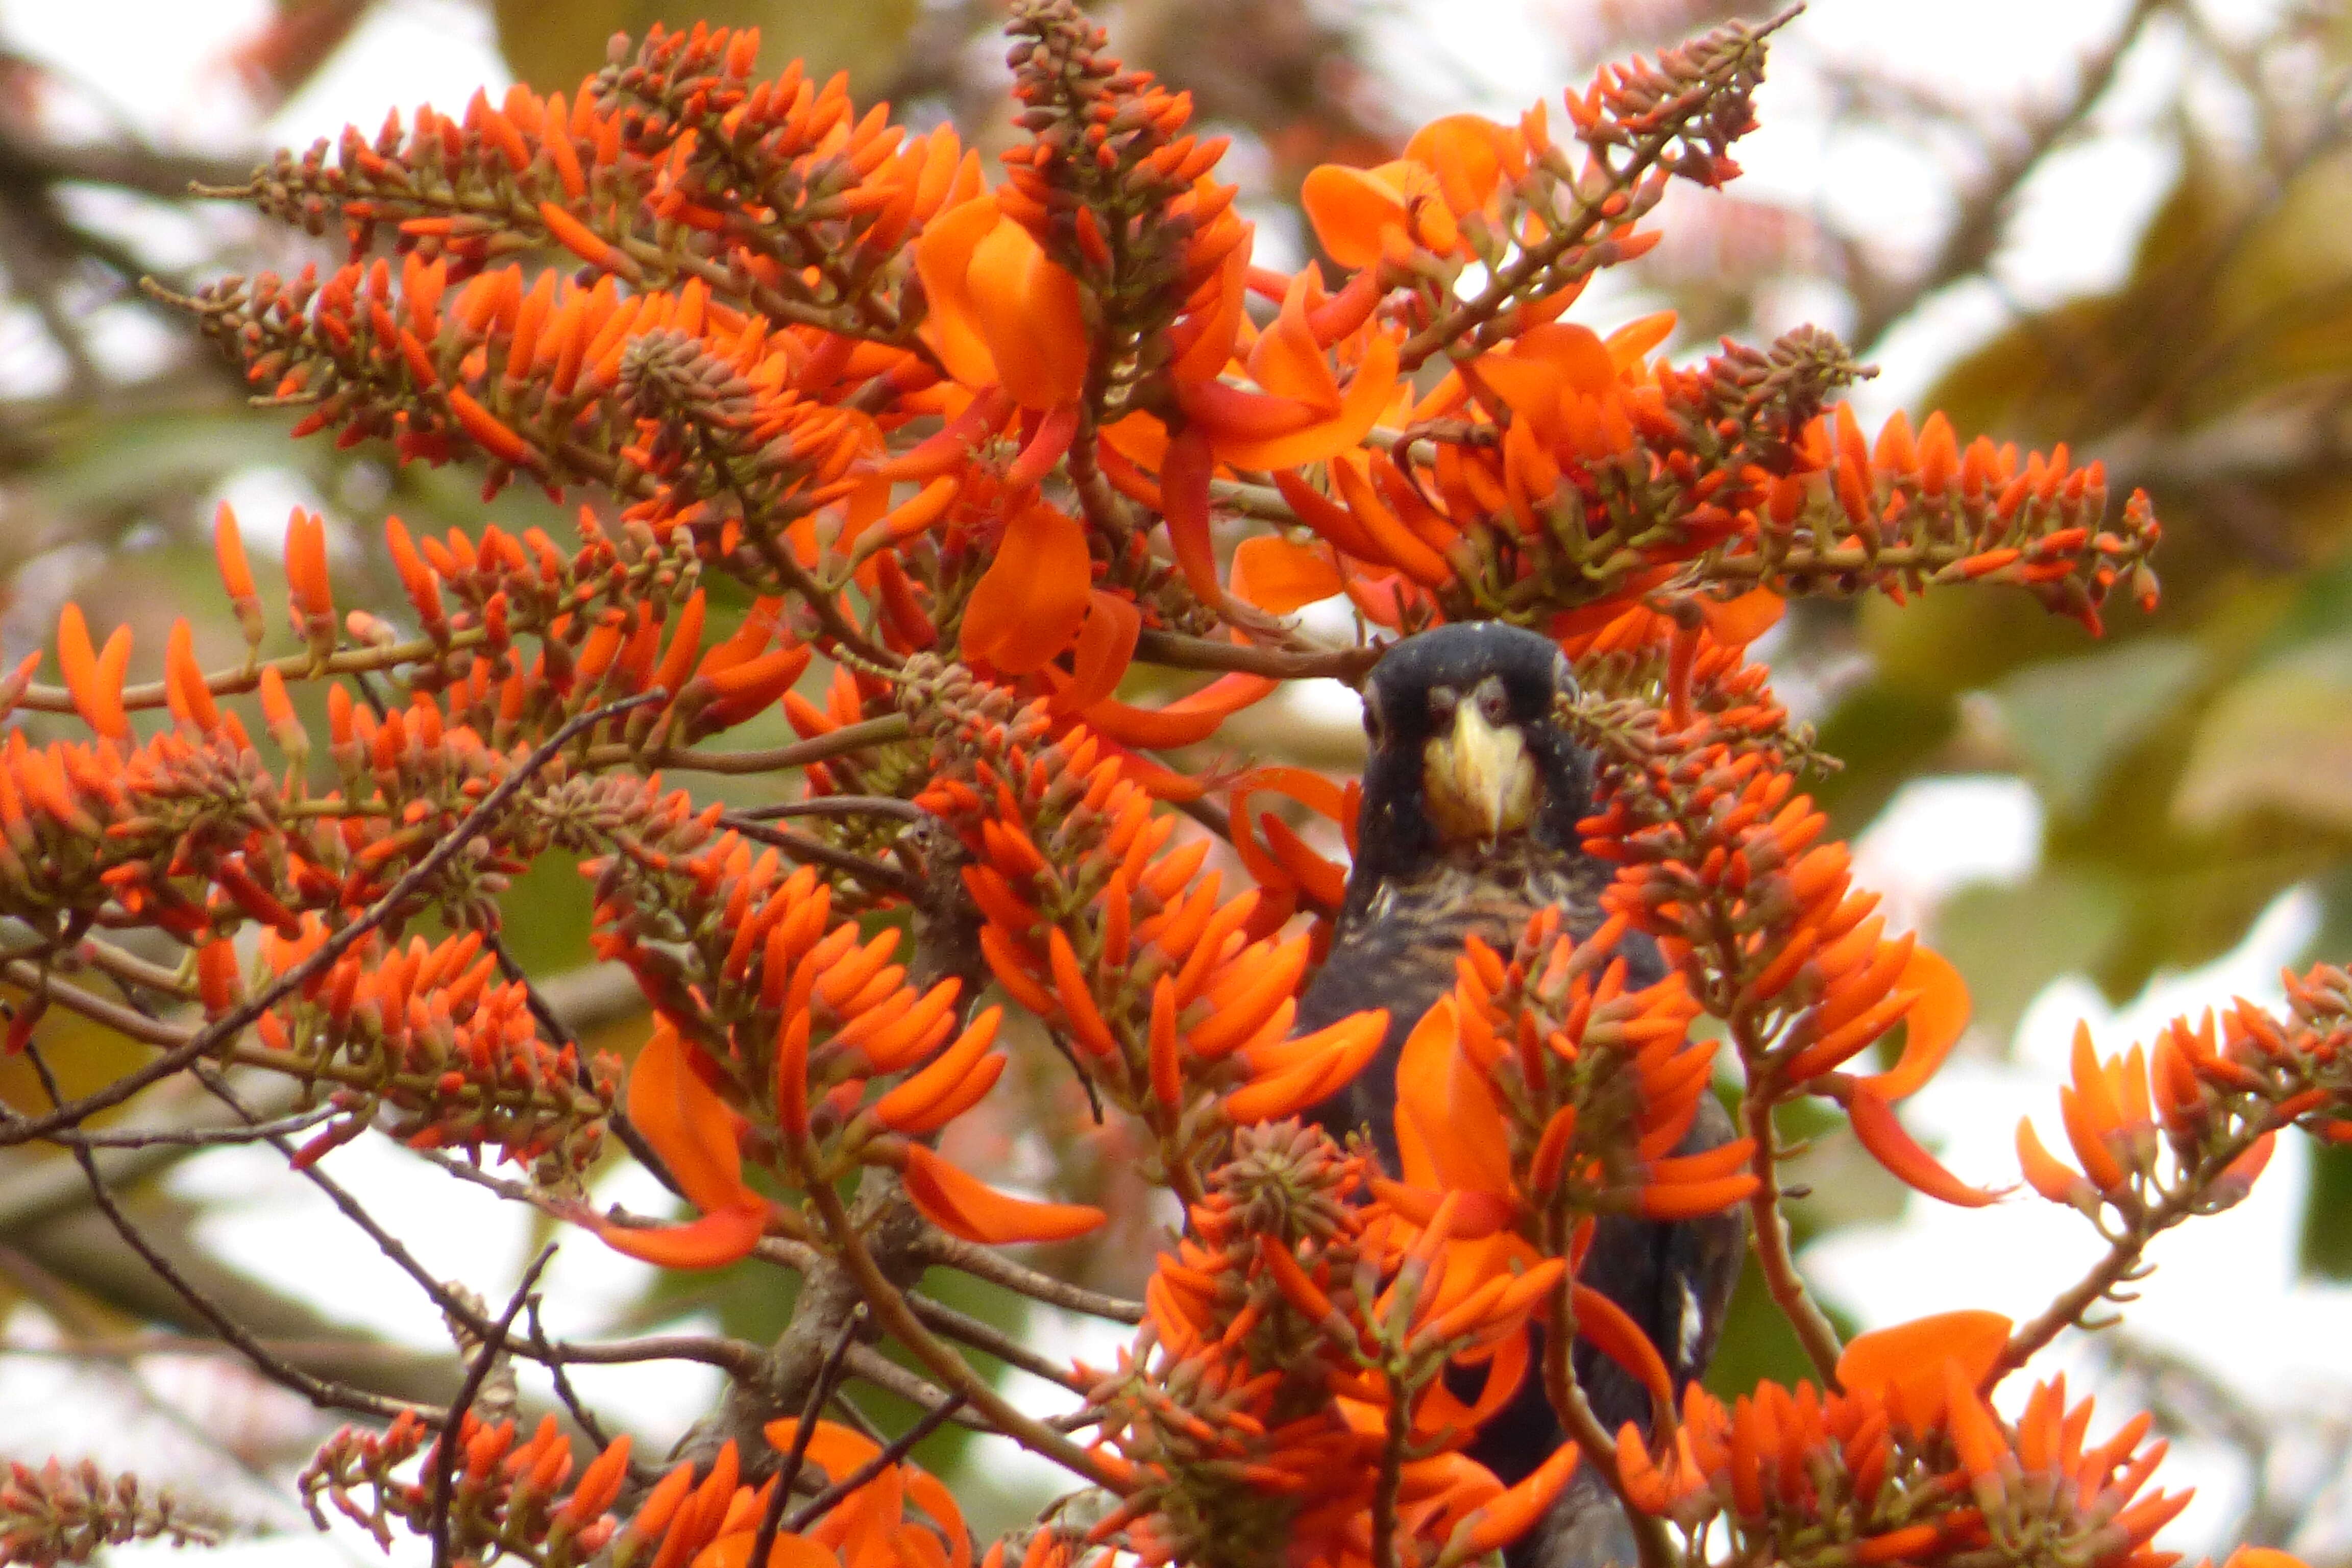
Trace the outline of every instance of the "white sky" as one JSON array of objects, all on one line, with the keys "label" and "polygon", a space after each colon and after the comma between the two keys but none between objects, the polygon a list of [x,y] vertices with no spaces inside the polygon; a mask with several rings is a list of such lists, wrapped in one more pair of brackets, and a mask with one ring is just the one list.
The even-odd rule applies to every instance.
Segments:
[{"label": "white sky", "polygon": [[[1958,102],[2033,104],[2062,92],[2084,46],[2106,31],[2125,0],[1818,0],[1779,45],[1758,132],[1741,146],[1742,195],[1819,207],[1834,222],[1924,250],[1951,212],[1955,159],[1932,144],[1829,129],[1823,63],[1890,68]],[[2289,1140],[2247,1205],[2171,1237],[2132,1323],[2140,1335],[2203,1362],[2250,1399],[2280,1409],[2342,1399],[2352,1380],[2346,1291],[2293,1279],[2293,1234],[2307,1174],[2302,1144]],[[0,37],[90,84],[92,102],[63,111],[93,130],[115,117],[167,143],[230,147],[249,118],[226,71],[190,66],[217,59],[267,12],[261,0],[100,0],[93,5],[0,0]],[[2308,900],[2290,897],[2266,915],[2238,953],[2195,974],[2167,979],[2118,1014],[2079,981],[2054,984],[2028,1014],[2014,1063],[1957,1062],[1905,1115],[1966,1180],[2011,1180],[2014,1118],[2029,1109],[2049,1131],[2073,1020],[2087,1016],[2103,1047],[2119,1048],[2175,1011],[2242,994],[2274,1001],[2278,966],[2295,957],[2315,921]],[[2027,190],[1996,274],[2011,299],[2037,304],[2114,281],[2173,171],[2145,129],[2189,62],[2177,28],[2162,22],[2133,55],[2086,141],[2051,162]],[[1964,1304],[2026,1314],[2094,1256],[2095,1238],[2073,1214],[2028,1199],[1967,1214],[1916,1199],[1898,1225],[1843,1233],[1804,1259],[1822,1289],[1871,1324]],[[318,1296],[336,1313],[416,1342],[433,1342],[436,1323],[411,1287],[264,1156],[224,1151],[184,1165],[174,1188],[214,1202],[207,1235],[245,1268]],[[296,145],[424,100],[457,110],[477,86],[506,84],[484,16],[458,0],[394,0],[269,128],[269,140]],[[268,1489],[224,1475],[202,1439],[154,1413],[131,1377],[68,1384],[58,1362],[18,1356],[0,1363],[0,1413],[17,1457],[83,1448],[167,1473],[183,1463],[241,1513],[296,1522]],[[1391,61],[1431,83],[1426,109],[1506,112],[1563,86],[1580,63],[1549,43],[1582,0],[1429,0],[1389,35]],[[2010,780],[1949,780],[1914,785],[1857,847],[1864,878],[1915,912],[1969,879],[2023,874],[2040,831],[2030,793]],[[365,1142],[332,1155],[332,1165],[434,1263],[494,1299],[509,1290],[529,1244],[521,1217],[469,1187],[417,1180],[405,1155]],[[1862,389],[1866,417],[1912,402],[1937,370],[2005,319],[2000,291],[1979,285],[1948,290],[1895,331],[1881,356],[1886,374]],[[714,1385],[699,1369],[580,1380],[659,1446],[709,1403]],[[140,1374],[149,1394],[206,1404],[205,1427],[285,1419],[283,1408],[215,1368],[148,1361]],[[642,1268],[574,1237],[558,1264],[550,1302],[584,1330],[636,1287]],[[2242,1480],[2210,1456],[2181,1455],[2168,1473],[2209,1491],[2168,1541],[2201,1551]],[[0,378],[20,384],[49,374],[23,324],[0,319]],[[315,1541],[300,1532],[233,1552],[236,1565],[313,1560]],[[2207,0],[2225,31],[2246,31],[2275,7],[2265,0]],[[1065,1353],[1083,1330],[1066,1323],[1042,1337]],[[8,1326],[18,1343],[36,1331],[22,1312]],[[372,1547],[342,1536],[355,1561],[374,1560]],[[2261,1332],[2246,1332],[2248,1301],[2260,1302]],[[1106,1354],[1098,1331],[1079,1353]]]}]

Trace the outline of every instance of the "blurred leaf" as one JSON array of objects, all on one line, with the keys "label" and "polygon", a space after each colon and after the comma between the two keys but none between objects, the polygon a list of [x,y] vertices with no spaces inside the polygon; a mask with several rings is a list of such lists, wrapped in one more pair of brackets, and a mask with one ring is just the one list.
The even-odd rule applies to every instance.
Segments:
[{"label": "blurred leaf", "polygon": [[2298,1266],[2304,1274],[2329,1279],[2352,1279],[2352,1226],[2345,1223],[2347,1215],[2352,1215],[2352,1148],[2307,1139],[2312,1159],[2311,1182],[2299,1236]]},{"label": "blurred leaf", "polygon": [[2204,653],[2196,643],[2181,638],[2143,638],[2130,644],[2076,658],[2024,667],[1998,683],[1992,690],[2011,734],[2048,807],[2057,815],[2075,816],[2092,803],[2095,789],[2108,768],[2127,752],[2153,721],[2191,689],[2205,668]]},{"label": "blurred leaf", "polygon": [[851,73],[853,92],[869,96],[896,61],[920,9],[919,0],[862,0],[858,5],[811,4],[804,0],[496,0],[493,8],[501,49],[518,77],[543,91],[572,91],[582,79],[605,65],[607,41],[616,31],[638,40],[656,23],[678,30],[703,21],[714,28],[756,26],[761,33],[761,68],[772,74],[795,58],[806,60],[810,76],[820,82],[844,68]]},{"label": "blurred leaf", "polygon": [[1843,764],[1839,770],[1809,781],[1818,802],[1832,815],[1835,832],[1850,837],[1874,817],[1895,793],[1952,733],[1959,710],[1953,698],[1874,681],[1854,690],[1818,727],[1822,748]]},{"label": "blurred leaf", "polygon": [[593,914],[590,882],[577,869],[579,857],[558,849],[541,854],[525,872],[515,879],[499,900],[503,920],[502,937],[510,954],[523,970],[533,976],[544,976],[580,967],[592,961],[588,942]]},{"label": "blurred leaf", "polygon": [[2352,829],[2352,636],[2340,636],[2305,646],[2255,670],[2221,696],[2198,728],[2186,773],[2172,801],[2176,816],[2192,828],[2210,829],[2237,816],[2269,809],[2339,829]]},{"label": "blurred leaf", "polygon": [[2011,885],[1979,884],[1960,889],[1937,908],[1932,927],[1933,946],[1958,968],[1969,983],[1973,1010],[1972,1023],[2006,1045],[2028,1005],[2052,980],[2070,972],[2091,970],[2124,931],[2124,890],[2110,880],[2054,866],[2024,881]]},{"label": "blurred leaf", "polygon": [[253,465],[284,466],[299,460],[285,436],[291,418],[257,417],[252,410],[233,406],[216,411],[180,413],[98,420],[63,444],[24,489],[34,504],[66,516],[145,505],[159,494],[195,482],[207,484],[232,469]]}]

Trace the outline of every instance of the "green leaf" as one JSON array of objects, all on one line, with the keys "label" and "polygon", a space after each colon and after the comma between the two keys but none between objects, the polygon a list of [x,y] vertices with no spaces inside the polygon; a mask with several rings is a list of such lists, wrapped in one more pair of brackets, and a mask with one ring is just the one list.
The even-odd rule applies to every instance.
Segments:
[{"label": "green leaf", "polygon": [[2126,891],[2110,879],[2051,866],[2028,880],[2011,885],[1979,884],[1958,890],[1937,910],[1932,928],[1933,947],[1958,966],[1969,986],[1973,1024],[2005,1042],[2012,1036],[2024,1010],[2051,981],[2070,972],[2092,970],[2124,929]]},{"label": "green leaf", "polygon": [[2162,716],[2191,690],[2206,670],[2204,650],[2188,639],[2150,637],[2084,656],[2024,667],[2000,681],[1991,693],[2046,805],[2055,815],[2078,816],[2091,805],[2103,777]]},{"label": "green leaf", "polygon": [[2352,829],[2352,635],[2309,643],[2258,668],[2220,696],[2198,729],[2186,771],[2172,802],[2175,817],[2193,829],[2210,830],[2241,817],[2267,811],[2338,829]]}]

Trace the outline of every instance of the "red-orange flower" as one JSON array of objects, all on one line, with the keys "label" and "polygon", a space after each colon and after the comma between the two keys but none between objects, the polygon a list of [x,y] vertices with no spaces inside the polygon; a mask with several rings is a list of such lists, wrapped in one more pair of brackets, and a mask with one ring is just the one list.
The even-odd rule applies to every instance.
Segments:
[{"label": "red-orange flower", "polygon": [[1025,227],[1004,216],[994,195],[982,195],[940,214],[927,226],[915,247],[915,263],[931,307],[922,330],[925,340],[958,381],[975,389],[1000,386],[1024,407],[1043,411],[1075,399],[1085,385],[1090,351],[1077,280],[1047,258]]}]

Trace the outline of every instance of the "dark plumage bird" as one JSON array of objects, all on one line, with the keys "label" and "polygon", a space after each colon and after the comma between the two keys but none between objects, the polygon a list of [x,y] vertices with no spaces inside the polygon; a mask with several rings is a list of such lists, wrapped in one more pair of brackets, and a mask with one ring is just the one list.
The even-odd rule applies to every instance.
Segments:
[{"label": "dark plumage bird", "polygon": [[[1546,637],[1496,623],[1470,623],[1439,627],[1400,643],[1375,668],[1365,689],[1365,723],[1370,742],[1355,859],[1330,955],[1302,1000],[1297,1027],[1311,1031],[1362,1008],[1389,1008],[1390,1031],[1370,1067],[1316,1113],[1336,1137],[1364,1128],[1391,1172],[1398,1165],[1393,1118],[1399,1055],[1416,1021],[1454,984],[1455,960],[1473,933],[1507,954],[1538,909],[1559,905],[1567,929],[1580,938],[1597,928],[1610,868],[1583,851],[1575,824],[1591,812],[1592,761],[1554,718],[1554,699],[1573,689],[1568,662]],[[1744,1218],[1734,1214],[1672,1224],[1613,1215],[1601,1219],[1579,1278],[1620,1305],[1651,1336],[1680,1391],[1709,1361],[1745,1252]],[[1580,1467],[1568,1492],[1508,1555],[1512,1568],[1589,1568],[1634,1558],[1615,1503],[1590,1467]],[[1531,1375],[1469,1451],[1508,1485],[1528,1474],[1563,1438],[1538,1377]],[[1639,1382],[1584,1343],[1575,1350],[1575,1372],[1605,1430],[1632,1419],[1649,1428],[1649,1400]],[[1676,1153],[1696,1152],[1728,1141],[1733,1128],[1719,1104],[1709,1095]],[[1631,988],[1663,978],[1664,961],[1650,938],[1635,932],[1622,944]]]}]

